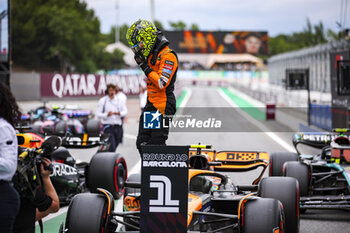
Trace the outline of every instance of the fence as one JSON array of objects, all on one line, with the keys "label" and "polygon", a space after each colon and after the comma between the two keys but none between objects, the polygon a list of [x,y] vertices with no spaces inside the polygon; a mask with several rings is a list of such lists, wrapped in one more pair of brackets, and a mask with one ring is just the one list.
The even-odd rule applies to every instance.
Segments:
[{"label": "fence", "polygon": [[326,105],[310,104],[310,123],[322,129],[324,129],[330,131],[332,130],[332,109],[330,105]]}]

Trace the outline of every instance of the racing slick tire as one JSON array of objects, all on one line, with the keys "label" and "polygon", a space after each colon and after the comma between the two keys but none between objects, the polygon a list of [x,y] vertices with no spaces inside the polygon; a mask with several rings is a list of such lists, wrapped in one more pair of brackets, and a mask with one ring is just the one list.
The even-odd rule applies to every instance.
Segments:
[{"label": "racing slick tire", "polygon": [[285,162],[292,161],[298,161],[298,156],[296,153],[288,152],[273,152],[275,153],[271,153],[269,157],[269,176],[283,176],[283,166]]},{"label": "racing slick tire", "polygon": [[85,130],[86,128],[86,133],[99,134],[102,132],[102,125],[100,121],[101,120],[93,119],[89,119],[86,123]]},{"label": "racing slick tire", "polygon": [[289,177],[293,177],[298,180],[299,184],[299,192],[300,196],[305,196],[308,194],[309,182],[309,167],[305,164],[301,163],[297,161],[289,161],[291,162],[286,162],[284,165],[284,176]]},{"label": "racing slick tire", "polygon": [[66,223],[65,228],[68,233],[99,233],[104,231],[106,220],[107,203],[104,196],[100,194],[85,193],[76,195],[72,200],[69,206],[66,218]]},{"label": "racing slick tire", "polygon": [[87,175],[87,185],[88,189],[92,192],[97,192],[97,188],[101,188],[105,189],[111,193],[115,199],[119,199],[124,193],[124,184],[127,178],[127,168],[126,163],[124,158],[118,154],[111,152],[102,152],[94,155],[91,160],[89,166],[86,171]]},{"label": "racing slick tire", "polygon": [[284,230],[284,225],[283,208],[281,202],[275,199],[269,198],[257,198],[249,200],[244,204],[240,222],[241,226],[241,233],[267,233],[276,232],[284,233],[283,228]]},{"label": "racing slick tire", "polygon": [[298,182],[295,178],[289,177],[267,177],[262,179],[259,185],[258,196],[265,198],[273,198],[280,201],[283,206],[285,218],[285,225],[286,233],[299,233],[299,225],[300,221],[299,214],[299,186]]}]

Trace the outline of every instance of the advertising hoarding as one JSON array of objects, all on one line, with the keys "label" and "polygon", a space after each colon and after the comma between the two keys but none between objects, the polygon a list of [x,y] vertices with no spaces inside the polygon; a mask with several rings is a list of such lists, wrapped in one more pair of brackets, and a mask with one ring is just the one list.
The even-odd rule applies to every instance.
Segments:
[{"label": "advertising hoarding", "polygon": [[81,74],[40,74],[40,85],[41,97],[47,97],[51,98],[54,97],[58,98],[73,97],[93,97],[105,95],[104,94],[107,84],[111,83],[119,86],[119,87],[125,94],[130,95],[135,95],[139,93],[139,85],[145,87],[145,75],[119,75],[115,74],[111,75],[82,74]]},{"label": "advertising hoarding", "polygon": [[266,55],[268,52],[268,33],[265,31],[187,31],[165,31],[164,34],[170,42],[170,47],[178,53],[214,53],[218,54],[227,53],[247,53],[259,55]]}]

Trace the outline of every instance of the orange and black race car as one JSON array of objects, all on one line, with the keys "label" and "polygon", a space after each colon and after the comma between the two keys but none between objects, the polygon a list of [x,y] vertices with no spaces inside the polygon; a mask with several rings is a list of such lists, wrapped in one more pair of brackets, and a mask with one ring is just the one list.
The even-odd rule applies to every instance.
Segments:
[{"label": "orange and black race car", "polygon": [[[299,193],[297,180],[290,177],[268,177],[262,178],[264,172],[268,166],[269,157],[267,153],[261,152],[218,151],[207,149],[211,146],[199,145],[192,145],[190,150],[188,180],[188,203],[187,230],[193,232],[229,232],[252,233],[299,233]],[[131,174],[125,184],[125,191],[123,203],[123,212],[115,212],[113,197],[105,190],[99,188],[100,194],[79,194],[73,200],[69,208],[65,228],[62,224],[62,232],[87,232],[91,233],[114,232],[118,224],[124,225],[121,230],[138,232],[140,228],[139,224],[140,218],[141,174]],[[236,185],[225,172],[238,172],[254,170],[259,167],[263,168],[261,174],[248,185]],[[94,203],[92,208],[91,203]]]}]

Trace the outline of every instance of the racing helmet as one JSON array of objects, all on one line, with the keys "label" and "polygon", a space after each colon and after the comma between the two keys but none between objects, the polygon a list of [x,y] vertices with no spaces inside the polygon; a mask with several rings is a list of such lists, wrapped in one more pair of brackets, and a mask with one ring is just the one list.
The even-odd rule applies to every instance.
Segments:
[{"label": "racing helmet", "polygon": [[331,161],[337,163],[343,163],[350,164],[350,142],[349,138],[344,136],[345,135],[339,135],[339,137],[335,138],[331,143],[330,145],[331,149],[331,157],[332,157]]},{"label": "racing helmet", "polygon": [[142,53],[144,57],[148,57],[152,50],[157,36],[157,29],[154,24],[150,21],[146,20],[140,20],[140,19],[131,25],[127,32],[126,37],[127,40],[129,45],[132,49],[135,54],[139,52],[141,52]]}]

